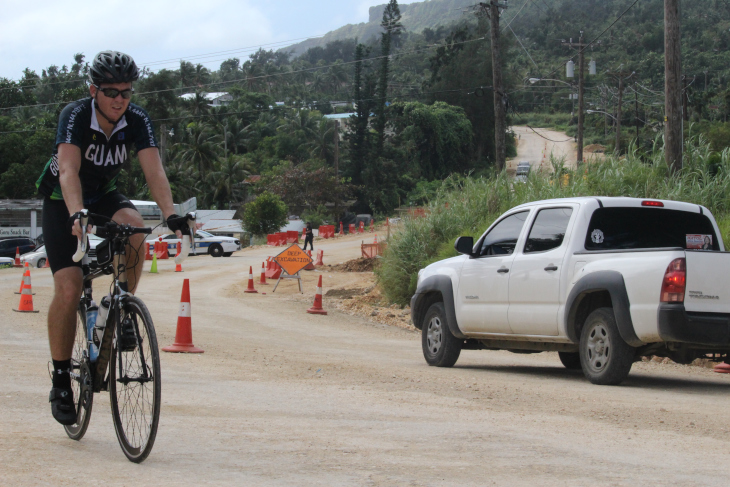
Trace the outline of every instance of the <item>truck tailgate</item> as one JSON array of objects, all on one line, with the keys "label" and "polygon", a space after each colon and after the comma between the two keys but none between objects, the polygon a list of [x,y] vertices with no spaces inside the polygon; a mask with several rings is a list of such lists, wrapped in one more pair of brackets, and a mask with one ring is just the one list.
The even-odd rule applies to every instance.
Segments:
[{"label": "truck tailgate", "polygon": [[715,313],[730,313],[730,288],[729,284],[730,272],[730,252],[718,252],[696,251],[686,250],[686,290],[684,304],[687,311]]}]

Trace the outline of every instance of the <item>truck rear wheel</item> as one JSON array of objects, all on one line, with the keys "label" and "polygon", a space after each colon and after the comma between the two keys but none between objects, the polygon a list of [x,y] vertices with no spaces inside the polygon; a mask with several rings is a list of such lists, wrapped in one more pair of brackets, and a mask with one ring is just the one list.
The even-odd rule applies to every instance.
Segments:
[{"label": "truck rear wheel", "polygon": [[585,376],[594,384],[603,385],[616,385],[620,383],[627,377],[632,366],[635,350],[623,340],[619,333],[612,308],[600,308],[595,310],[588,316],[582,329],[579,349],[581,365]]},{"label": "truck rear wheel", "polygon": [[422,346],[424,357],[427,363],[432,366],[445,367],[452,367],[457,361],[461,351],[461,341],[452,335],[450,331],[443,303],[438,302],[431,305],[425,315],[422,328]]}]

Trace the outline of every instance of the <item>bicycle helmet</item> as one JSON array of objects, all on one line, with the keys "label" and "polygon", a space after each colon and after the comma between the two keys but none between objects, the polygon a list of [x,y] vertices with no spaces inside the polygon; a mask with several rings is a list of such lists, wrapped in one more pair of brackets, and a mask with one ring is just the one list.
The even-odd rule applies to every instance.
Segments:
[{"label": "bicycle helmet", "polygon": [[123,83],[136,81],[139,76],[139,71],[137,66],[131,56],[117,51],[102,51],[97,54],[94,59],[89,71],[89,78],[92,84],[98,87],[102,83]]}]

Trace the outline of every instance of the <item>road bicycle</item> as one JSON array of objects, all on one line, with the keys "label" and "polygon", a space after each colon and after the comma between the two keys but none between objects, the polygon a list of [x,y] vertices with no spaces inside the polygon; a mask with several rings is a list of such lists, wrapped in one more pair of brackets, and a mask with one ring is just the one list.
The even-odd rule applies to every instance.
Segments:
[{"label": "road bicycle", "polygon": [[[158,427],[161,401],[161,378],[159,352],[155,330],[149,311],[143,301],[129,292],[127,280],[127,249],[131,235],[151,233],[152,229],[108,222],[102,226],[92,226],[89,231],[105,239],[96,246],[96,262],[92,261],[88,254],[87,228],[89,213],[84,209],[80,218],[83,235],[73,260],[82,262],[83,278],[83,289],[78,308],[76,334],[71,361],[71,380],[77,415],[76,424],[64,427],[70,439],[80,440],[86,433],[91,417],[94,393],[109,391],[114,426],[119,443],[126,457],[132,462],[139,463],[147,458],[153,447]],[[100,276],[113,274],[108,312],[104,323],[96,323],[90,338],[87,324],[87,311],[92,301],[92,281]],[[181,263],[188,255],[195,224],[195,213],[188,213],[185,217],[191,234],[183,236],[180,252],[175,263]],[[98,347],[98,357],[92,362],[92,350],[94,346]],[[138,249],[135,258],[141,258]],[[96,321],[104,320],[100,314]]]}]

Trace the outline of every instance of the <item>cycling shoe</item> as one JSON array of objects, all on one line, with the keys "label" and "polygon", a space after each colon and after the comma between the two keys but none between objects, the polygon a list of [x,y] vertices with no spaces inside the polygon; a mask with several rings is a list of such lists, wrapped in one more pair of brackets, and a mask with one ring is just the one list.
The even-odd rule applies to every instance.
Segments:
[{"label": "cycling shoe", "polygon": [[76,423],[77,417],[76,407],[73,401],[73,391],[69,388],[52,388],[49,397],[49,402],[51,402],[52,412],[53,417],[60,423],[64,425],[72,425]]}]

